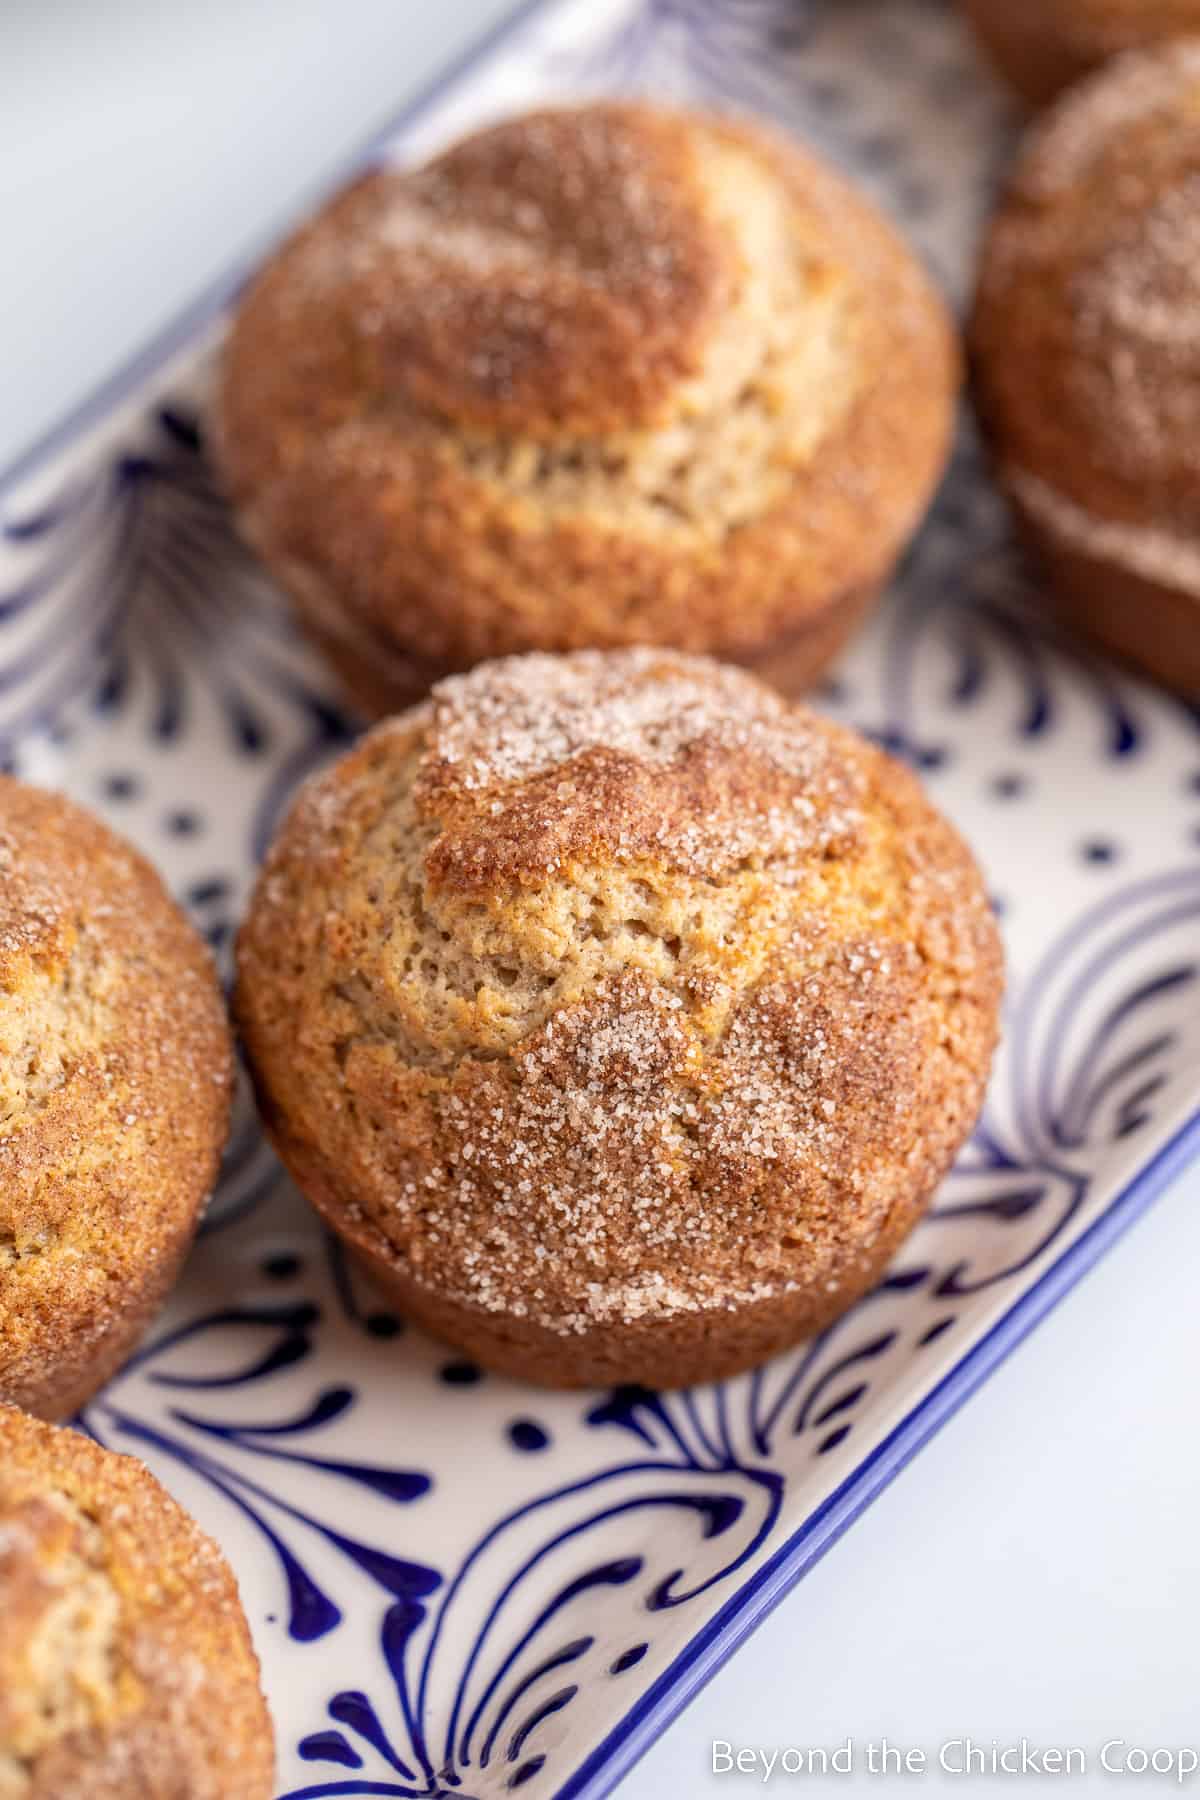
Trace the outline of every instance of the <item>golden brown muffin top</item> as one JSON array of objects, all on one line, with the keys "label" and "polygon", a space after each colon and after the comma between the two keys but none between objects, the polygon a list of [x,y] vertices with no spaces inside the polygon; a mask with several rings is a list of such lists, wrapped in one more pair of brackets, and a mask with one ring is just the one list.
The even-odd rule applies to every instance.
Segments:
[{"label": "golden brown muffin top", "polygon": [[385,658],[390,643],[444,668],[507,650],[639,641],[727,643],[741,633],[757,641],[878,576],[911,525],[944,454],[957,369],[947,316],[915,259],[861,194],[798,146],[725,118],[606,102],[512,118],[455,146],[422,170],[378,169],[332,202],[269,262],[241,302],[224,359],[216,424],[220,455],[245,530],[325,630]]},{"label": "golden brown muffin top", "polygon": [[527,115],[461,142],[429,166],[406,173],[378,172],[355,185],[325,220],[310,254],[291,266],[287,280],[312,283],[373,348],[381,385],[411,399],[420,409],[463,425],[558,434],[652,421],[679,380],[698,367],[703,337],[725,302],[735,274],[714,218],[707,217],[693,148],[668,120],[644,109],[607,107]]},{"label": "golden brown muffin top", "polygon": [[36,1388],[39,1363],[86,1358],[85,1321],[139,1293],[158,1260],[171,1254],[213,1181],[228,1119],[231,1077],[229,1032],[210,957],[147,863],[96,819],[61,797],[0,776],[0,1395]]},{"label": "golden brown muffin top", "polygon": [[[742,378],[756,376],[772,326],[765,302],[786,296],[824,333],[831,304],[842,314],[857,306],[849,232],[836,221],[837,200],[850,192],[800,152],[744,125],[630,103],[606,102],[521,115],[467,138],[421,169],[377,168],[337,197],[266,266],[243,303],[230,347],[225,396],[237,424],[226,445],[234,477],[260,484],[268,472],[300,455],[315,427],[350,427],[384,410],[397,441],[431,428],[459,435],[481,455],[503,435],[549,445],[683,422],[736,397]],[[274,337],[269,369],[256,367]],[[824,405],[820,391],[805,395],[811,408]],[[803,196],[804,175],[814,177],[814,194]]]},{"label": "golden brown muffin top", "polygon": [[670,652],[638,650],[505,660],[438,685],[429,704],[375,730],[334,769],[306,785],[269,856],[239,944],[238,1010],[269,1123],[338,1227],[401,1263],[413,1278],[476,1305],[573,1333],[594,1322],[738,1303],[817,1279],[837,1285],[857,1252],[878,1237],[894,1204],[928,1190],[975,1115],[994,1038],[1001,967],[996,933],[973,862],[906,772],[866,744],[729,668]]},{"label": "golden brown muffin top", "polygon": [[1124,56],[1065,97],[1031,132],[985,246],[973,331],[982,399],[1009,480],[1051,528],[1083,539],[1089,523],[1102,550],[1126,528],[1127,549],[1156,557],[1168,580],[1196,561],[1200,518],[1200,185],[1200,42],[1188,42]]},{"label": "golden brown muffin top", "polygon": [[670,873],[721,875],[747,856],[781,857],[826,853],[856,828],[858,786],[824,731],[802,722],[775,694],[732,668],[647,650],[619,656],[582,652],[566,657],[535,655],[496,662],[483,674],[449,678],[437,686],[415,792],[418,808],[441,825],[426,866],[433,880],[465,888],[541,878],[575,859],[649,856]]},{"label": "golden brown muffin top", "polygon": [[108,1452],[74,1431],[48,1426],[0,1403],[0,1797],[4,1800],[60,1800],[67,1794],[109,1800],[266,1800],[272,1790],[272,1735],[255,1659],[233,1576],[220,1553],[139,1462]]}]

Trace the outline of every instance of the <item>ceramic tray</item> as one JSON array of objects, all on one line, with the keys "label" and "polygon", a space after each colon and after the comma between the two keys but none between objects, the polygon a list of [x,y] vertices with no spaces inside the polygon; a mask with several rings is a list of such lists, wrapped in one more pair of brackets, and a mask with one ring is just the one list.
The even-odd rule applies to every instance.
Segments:
[{"label": "ceramic tray", "polygon": [[[324,1237],[261,1143],[244,1097],[226,1174],[186,1277],[153,1339],[81,1420],[104,1443],[140,1454],[226,1549],[240,1578],[279,1732],[279,1795],[595,1796],[608,1791],[649,1739],[947,1415],[1121,1230],[1200,1141],[1200,741],[1196,712],[1057,647],[1028,608],[1029,588],[967,427],[952,472],[884,610],[823,691],[820,703],[912,759],[980,852],[1006,932],[1012,978],[1003,1046],[980,1130],[882,1287],[819,1340],[746,1378],[677,1395],[622,1391],[553,1396],[489,1377],[393,1318]],[[0,513],[0,744],[11,768],[93,805],[156,860],[224,960],[262,847],[292,786],[352,732],[321,667],[297,642],[264,580],[237,545],[203,459],[205,397],[232,276],[5,484]],[[571,0],[525,10],[370,152],[414,156],[487,116],[550,95],[632,89],[732,103],[797,127],[873,189],[961,299],[977,223],[1008,146],[1006,116],[945,7],[928,0]]]}]

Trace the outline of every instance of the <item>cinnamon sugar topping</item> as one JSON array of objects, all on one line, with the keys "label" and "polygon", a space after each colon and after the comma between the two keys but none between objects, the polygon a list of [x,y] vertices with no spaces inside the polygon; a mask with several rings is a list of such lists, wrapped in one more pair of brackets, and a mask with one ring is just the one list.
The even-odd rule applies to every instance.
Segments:
[{"label": "cinnamon sugar topping", "polygon": [[[977,1104],[994,1034],[999,952],[982,885],[961,846],[904,773],[868,746],[735,671],[677,653],[640,650],[507,660],[441,684],[428,706],[380,728],[305,791],[270,855],[239,949],[238,1011],[281,1150],[320,1205],[418,1316],[513,1368],[549,1379],[685,1379],[733,1360],[748,1315],[781,1306],[784,1332],[822,1320],[867,1282],[959,1143]],[[673,1364],[635,1355],[628,1334],[680,1331]],[[547,1367],[546,1338],[566,1361]]]},{"label": "cinnamon sugar topping", "polygon": [[434,689],[432,723],[417,789],[421,804],[447,828],[434,860],[441,874],[493,873],[506,858],[513,873],[551,868],[588,845],[604,844],[624,859],[652,850],[675,869],[715,873],[747,858],[785,863],[848,843],[860,827],[860,784],[830,728],[739,672],[698,658],[634,647],[628,651],[505,659],[441,683]]}]

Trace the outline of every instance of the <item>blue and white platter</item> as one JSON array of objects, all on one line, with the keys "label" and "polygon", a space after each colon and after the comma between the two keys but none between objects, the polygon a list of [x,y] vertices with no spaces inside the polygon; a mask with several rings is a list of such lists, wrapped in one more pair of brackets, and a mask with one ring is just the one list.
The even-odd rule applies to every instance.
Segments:
[{"label": "blue and white platter", "polygon": [[[544,1394],[484,1374],[394,1318],[329,1242],[270,1157],[243,1096],[226,1174],[181,1287],[150,1342],[80,1420],[103,1443],[141,1455],[225,1548],[238,1573],[278,1727],[280,1796],[594,1797],[606,1792],[716,1665],[1200,1145],[1200,714],[1054,642],[966,425],[951,475],[880,616],[839,666],[819,702],[913,760],[981,855],[1006,932],[1011,978],[1004,1040],[982,1123],[930,1213],[880,1288],[820,1339],[746,1378],[685,1393]],[[238,545],[204,460],[204,408],[234,276],[0,487],[0,752],[8,768],[95,807],[153,857],[224,960],[259,856],[291,787],[353,734],[326,672],[297,640],[269,585]],[[490,116],[549,97],[632,89],[756,110],[800,131],[874,190],[961,301],[980,219],[1010,145],[1006,114],[945,5],[933,0],[546,0],[518,16],[367,153],[412,158]]]}]

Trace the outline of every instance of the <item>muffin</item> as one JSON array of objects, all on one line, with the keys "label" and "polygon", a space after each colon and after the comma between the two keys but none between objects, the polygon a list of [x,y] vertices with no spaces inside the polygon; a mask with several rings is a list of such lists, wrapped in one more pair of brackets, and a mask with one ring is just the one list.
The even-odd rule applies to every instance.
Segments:
[{"label": "muffin", "polygon": [[1149,46],[1200,31],[1200,0],[1041,0],[1035,5],[1026,0],[960,0],[964,11],[995,68],[1028,102],[1036,106],[1051,100],[1058,92],[1115,55],[1133,49]]},{"label": "muffin", "polygon": [[650,643],[723,653],[790,687],[810,682],[852,630],[920,518],[945,460],[959,370],[956,345],[945,310],[913,256],[862,195],[798,146],[725,119],[609,103],[518,117],[466,140],[420,170],[378,169],[337,198],[277,254],[242,300],[225,356],[217,410],[218,450],[242,525],[363,708],[376,713],[409,704],[442,675],[499,654]]},{"label": "muffin", "polygon": [[268,1800],[273,1790],[273,1738],[252,1644],[232,1573],[221,1554],[141,1463],[0,1403],[0,1800]]},{"label": "muffin", "polygon": [[978,395],[999,471],[1025,533],[1042,557],[1056,601],[1070,622],[1164,682],[1190,693],[1200,691],[1200,261],[1200,41],[1131,54],[1119,59],[1064,98],[1032,132],[989,233],[982,260],[972,331]]},{"label": "muffin", "polygon": [[827,1324],[878,1279],[973,1125],[996,1036],[1002,958],[983,886],[968,851],[901,765],[740,672],[702,658],[647,648],[506,659],[439,683],[427,703],[376,728],[337,765],[304,786],[269,855],[239,942],[237,1008],[267,1127],[300,1186],[403,1310],[486,1365],[546,1384],[682,1384],[734,1374]]},{"label": "muffin", "polygon": [[0,1398],[52,1419],[70,1413],[107,1379],[133,1347],[173,1282],[214,1179],[227,1128],[231,1094],[231,1037],[209,954],[147,863],[100,822],[63,798],[0,776]]}]

